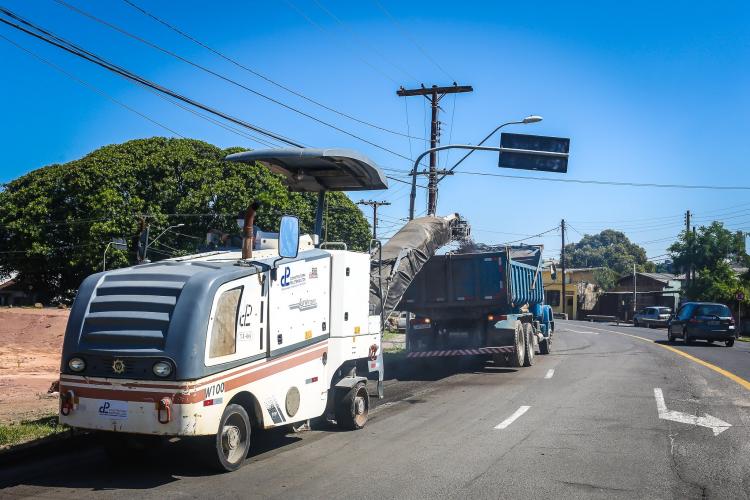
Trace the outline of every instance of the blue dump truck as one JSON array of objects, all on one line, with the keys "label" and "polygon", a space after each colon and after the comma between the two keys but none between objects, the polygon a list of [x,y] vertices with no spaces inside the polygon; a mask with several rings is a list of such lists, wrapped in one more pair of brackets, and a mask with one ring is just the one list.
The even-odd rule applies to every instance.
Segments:
[{"label": "blue dump truck", "polygon": [[551,349],[554,321],[551,308],[543,303],[544,297],[541,268],[542,246],[524,246],[520,247],[507,247],[499,251],[440,255],[431,257],[412,282],[402,300],[399,308],[415,315],[407,324],[406,339],[407,357],[412,358],[425,358],[463,356],[486,356],[499,365],[517,367],[533,365],[536,350],[547,355]]}]

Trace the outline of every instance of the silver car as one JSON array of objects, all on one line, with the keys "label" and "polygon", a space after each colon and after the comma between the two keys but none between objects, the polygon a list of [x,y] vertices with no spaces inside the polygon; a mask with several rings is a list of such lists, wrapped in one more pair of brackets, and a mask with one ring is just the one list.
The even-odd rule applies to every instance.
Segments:
[{"label": "silver car", "polygon": [[649,328],[656,327],[667,327],[672,312],[671,308],[659,306],[654,306],[650,307],[647,307],[638,312],[633,319],[634,326],[645,326]]}]

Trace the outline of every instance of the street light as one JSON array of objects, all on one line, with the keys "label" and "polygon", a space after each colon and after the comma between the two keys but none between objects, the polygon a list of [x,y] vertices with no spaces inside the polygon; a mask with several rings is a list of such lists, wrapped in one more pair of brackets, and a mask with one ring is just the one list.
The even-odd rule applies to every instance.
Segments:
[{"label": "street light", "polygon": [[168,227],[164,230],[155,238],[150,242],[146,241],[143,258],[144,261],[147,261],[147,257],[148,247],[153,244],[164,234],[168,231],[172,229],[182,227],[186,224],[182,223],[179,223],[181,224],[172,225]]},{"label": "street light", "polygon": [[[505,126],[516,124],[527,124],[536,123],[542,121],[543,117],[536,115],[530,115],[519,121],[512,121],[501,124],[493,130],[481,141],[476,146],[480,147],[496,133]],[[410,197],[410,220],[413,219],[414,213],[414,206],[416,195],[416,181],[418,162],[416,162],[411,173],[412,177],[412,181]],[[470,151],[465,155],[450,168],[447,172],[452,172],[469,156],[476,150],[466,147],[462,149],[470,149]],[[449,174],[445,173],[436,182],[436,184]],[[419,157],[420,161],[424,154]]]},{"label": "street light", "polygon": [[102,271],[106,271],[106,255],[109,248],[113,245],[118,249],[123,250],[127,248],[124,239],[120,238],[113,238],[106,246],[103,255],[103,267]]}]

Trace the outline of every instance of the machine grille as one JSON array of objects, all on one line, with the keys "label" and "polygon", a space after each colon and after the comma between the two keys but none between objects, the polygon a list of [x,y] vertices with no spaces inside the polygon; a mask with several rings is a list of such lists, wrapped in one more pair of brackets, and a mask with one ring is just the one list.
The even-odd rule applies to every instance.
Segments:
[{"label": "machine grille", "polygon": [[172,314],[182,289],[192,273],[132,272],[107,275],[98,286],[91,302],[82,327],[81,341],[87,348],[104,349],[163,349]]}]

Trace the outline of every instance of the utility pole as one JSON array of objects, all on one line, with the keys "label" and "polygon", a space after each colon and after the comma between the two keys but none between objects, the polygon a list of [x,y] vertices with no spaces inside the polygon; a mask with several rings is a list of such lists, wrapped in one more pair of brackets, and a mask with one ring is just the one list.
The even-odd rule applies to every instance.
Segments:
[{"label": "utility pole", "polygon": [[359,205],[365,205],[373,207],[373,234],[372,238],[376,240],[377,238],[377,224],[378,220],[377,211],[379,206],[384,206],[391,205],[391,202],[368,200],[361,200],[356,203]]},{"label": "utility pole", "polygon": [[692,265],[692,242],[690,232],[690,227],[691,213],[688,209],[685,216],[686,228],[686,236],[685,240],[688,245],[688,264],[685,269],[686,281],[687,286],[689,289],[690,284]]},{"label": "utility pole", "polygon": [[565,246],[565,221],[563,218],[561,221],[561,234],[562,240],[561,245],[561,257],[562,279],[562,311],[564,315],[567,315],[567,307],[566,284],[566,269]]},{"label": "utility pole", "polygon": [[[459,86],[454,82],[453,86],[441,87],[434,85],[428,88],[423,85],[417,89],[406,89],[402,87],[397,91],[397,95],[401,97],[418,96],[424,96],[430,103],[432,112],[431,119],[430,149],[436,148],[439,141],[439,122],[438,118],[439,110],[439,102],[445,95],[450,94],[472,92],[473,88],[470,86]],[[436,211],[437,193],[437,151],[430,152],[429,169],[428,196],[428,204],[427,211],[428,215],[434,215]],[[410,211],[413,213],[413,206]]]},{"label": "utility pole", "polygon": [[637,312],[637,279],[636,268],[636,264],[634,261],[633,266],[633,285],[634,289],[633,294],[633,313],[634,317]]}]

